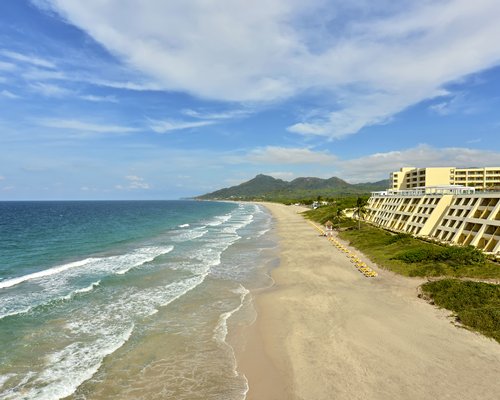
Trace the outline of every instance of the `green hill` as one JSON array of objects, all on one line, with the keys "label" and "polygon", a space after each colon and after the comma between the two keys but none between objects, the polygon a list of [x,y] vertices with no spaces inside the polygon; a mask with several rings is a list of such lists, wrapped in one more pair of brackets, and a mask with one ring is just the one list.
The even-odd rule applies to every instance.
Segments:
[{"label": "green hill", "polygon": [[350,195],[366,194],[371,191],[384,190],[388,187],[389,183],[387,180],[371,183],[367,183],[351,184],[339,178],[335,177],[324,179],[312,177],[305,177],[297,178],[290,182],[285,181],[261,174],[254,178],[237,186],[222,189],[196,197],[198,199],[217,199],[221,200],[226,199],[253,200],[258,199],[269,200],[292,199],[310,198],[319,196],[328,197]]}]

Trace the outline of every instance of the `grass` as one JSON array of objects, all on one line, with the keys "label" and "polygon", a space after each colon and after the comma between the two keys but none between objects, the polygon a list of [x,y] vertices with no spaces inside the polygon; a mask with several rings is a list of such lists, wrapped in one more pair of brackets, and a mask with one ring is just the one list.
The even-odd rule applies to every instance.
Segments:
[{"label": "grass", "polygon": [[[339,236],[361,251],[380,266],[405,276],[416,277],[439,277],[446,278],[421,285],[423,293],[432,299],[437,306],[445,308],[455,313],[458,321],[466,327],[479,332],[500,342],[500,285],[456,279],[457,278],[500,279],[500,266],[486,259],[482,252],[472,247],[450,247],[427,242],[403,233],[395,234],[367,224],[361,224],[362,229],[357,230],[357,221],[344,218],[342,222],[335,225],[347,228],[339,231]],[[327,220],[333,211],[322,207],[312,212],[305,213],[307,217],[322,224]]]},{"label": "grass", "polygon": [[357,222],[349,218],[340,217],[338,214],[338,209],[351,208],[355,207],[356,198],[347,198],[338,202],[339,204],[330,205],[326,206],[322,206],[314,210],[311,210],[304,212],[305,217],[309,219],[313,220],[322,224],[329,220],[334,224],[335,228],[340,228],[344,229],[356,226]]},{"label": "grass", "polygon": [[454,312],[458,321],[465,326],[482,333],[486,336],[491,337],[500,343],[500,286],[486,283],[469,281],[463,281],[455,279],[444,279],[439,281],[429,282],[421,286],[424,294],[432,299],[437,306],[445,308]]},{"label": "grass", "polygon": [[416,277],[464,277],[482,279],[500,279],[500,266],[486,259],[481,252],[473,248],[465,247],[448,247],[423,241],[406,234],[393,234],[389,232],[363,223],[361,230],[351,229],[339,233],[340,237],[348,241],[378,264],[383,267],[405,276]]}]

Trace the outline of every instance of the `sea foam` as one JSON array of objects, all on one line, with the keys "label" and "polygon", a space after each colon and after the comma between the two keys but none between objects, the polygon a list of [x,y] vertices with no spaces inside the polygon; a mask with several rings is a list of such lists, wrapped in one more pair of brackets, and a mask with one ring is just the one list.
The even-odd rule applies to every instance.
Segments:
[{"label": "sea foam", "polygon": [[88,258],[83,260],[69,263],[33,273],[29,274],[19,277],[6,280],[0,282],[0,289],[7,288],[17,285],[26,281],[45,277],[57,274],[68,270],[74,268],[80,267],[85,265],[94,260],[93,258]]},{"label": "sea foam", "polygon": [[[44,275],[29,274],[21,281],[0,289],[0,311],[2,306],[3,292],[17,296],[18,305],[22,306],[23,298],[17,295],[23,294],[29,305],[39,304],[66,296],[55,308],[49,307],[40,308],[40,313],[65,316],[59,320],[47,321],[61,321],[61,341],[47,337],[52,349],[38,358],[43,363],[37,372],[26,370],[21,374],[4,380],[5,386],[0,394],[7,399],[16,399],[21,392],[26,399],[45,399],[66,397],[76,392],[79,397],[78,387],[94,376],[101,366],[105,357],[109,356],[125,345],[135,330],[144,329],[143,320],[154,326],[155,312],[181,299],[190,302],[188,294],[205,283],[201,292],[195,291],[194,297],[211,287],[206,281],[210,275],[210,285],[213,279],[233,280],[229,274],[209,275],[218,269],[224,272],[222,262],[229,268],[235,268],[233,254],[225,251],[243,237],[256,232],[246,230],[238,232],[254,221],[252,214],[259,210],[246,205],[241,205],[230,213],[200,221],[200,226],[178,225],[162,238],[168,237],[167,243],[182,242],[173,246],[168,245],[143,247],[129,251],[125,254],[85,259],[83,264],[64,268],[54,267],[54,272]],[[248,301],[248,290],[241,284],[233,293],[239,297],[239,303],[232,295],[230,310],[219,315],[215,327],[211,319],[206,338],[214,345],[214,340],[226,356],[233,354],[233,368],[228,368],[227,377],[232,383],[236,376],[240,393],[233,395],[230,399],[244,398],[249,387],[245,376],[238,373],[234,353],[226,341],[228,333],[228,322]],[[169,252],[173,253],[156,264],[151,262],[156,258]],[[29,293],[32,288],[37,289],[37,293]]]},{"label": "sea foam", "polygon": [[[70,300],[75,293],[89,292],[99,285],[96,282],[107,276],[122,275],[133,269],[151,262],[160,256],[171,252],[175,247],[171,246],[154,246],[139,248],[125,254],[114,256],[95,258],[88,258],[81,261],[63,265],[10,280],[17,282],[4,287],[5,293],[0,292],[0,319],[28,312],[41,305],[57,300]],[[44,290],[17,290],[16,285],[31,281],[41,286]],[[93,277],[98,280],[82,288],[78,282],[84,277],[87,281]]]}]

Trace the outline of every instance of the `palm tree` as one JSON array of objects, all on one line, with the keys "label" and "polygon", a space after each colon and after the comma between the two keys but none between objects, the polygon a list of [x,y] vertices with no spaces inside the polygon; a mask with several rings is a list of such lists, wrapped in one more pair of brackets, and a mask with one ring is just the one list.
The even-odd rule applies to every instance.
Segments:
[{"label": "palm tree", "polygon": [[365,206],[366,204],[366,200],[365,200],[360,197],[358,197],[356,203],[356,207],[355,211],[353,215],[356,215],[358,220],[358,230],[362,229],[361,228],[361,219],[365,216],[367,211]]},{"label": "palm tree", "polygon": [[343,215],[343,210],[339,208],[337,208],[335,216],[335,217],[334,221],[336,219],[338,222],[338,226],[340,230],[340,226],[341,218]]}]

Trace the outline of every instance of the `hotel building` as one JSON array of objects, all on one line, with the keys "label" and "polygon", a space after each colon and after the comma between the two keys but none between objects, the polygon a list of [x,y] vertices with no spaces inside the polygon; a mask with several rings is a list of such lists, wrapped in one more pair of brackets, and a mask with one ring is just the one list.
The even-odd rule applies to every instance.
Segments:
[{"label": "hotel building", "polygon": [[472,168],[438,167],[420,168],[410,168],[406,167],[390,174],[391,190],[401,190],[427,186],[448,185],[457,185],[473,187],[479,190],[500,190],[500,167]]},{"label": "hotel building", "polygon": [[[493,255],[500,256],[500,191],[479,191],[475,190],[489,188],[487,182],[493,182],[500,190],[500,167],[490,168],[459,169],[455,168],[404,168],[391,174],[392,187],[386,191],[372,193],[367,205],[367,221],[381,227],[397,232],[403,232],[440,241],[448,244],[471,245]],[[460,181],[463,186],[457,186]]]}]

